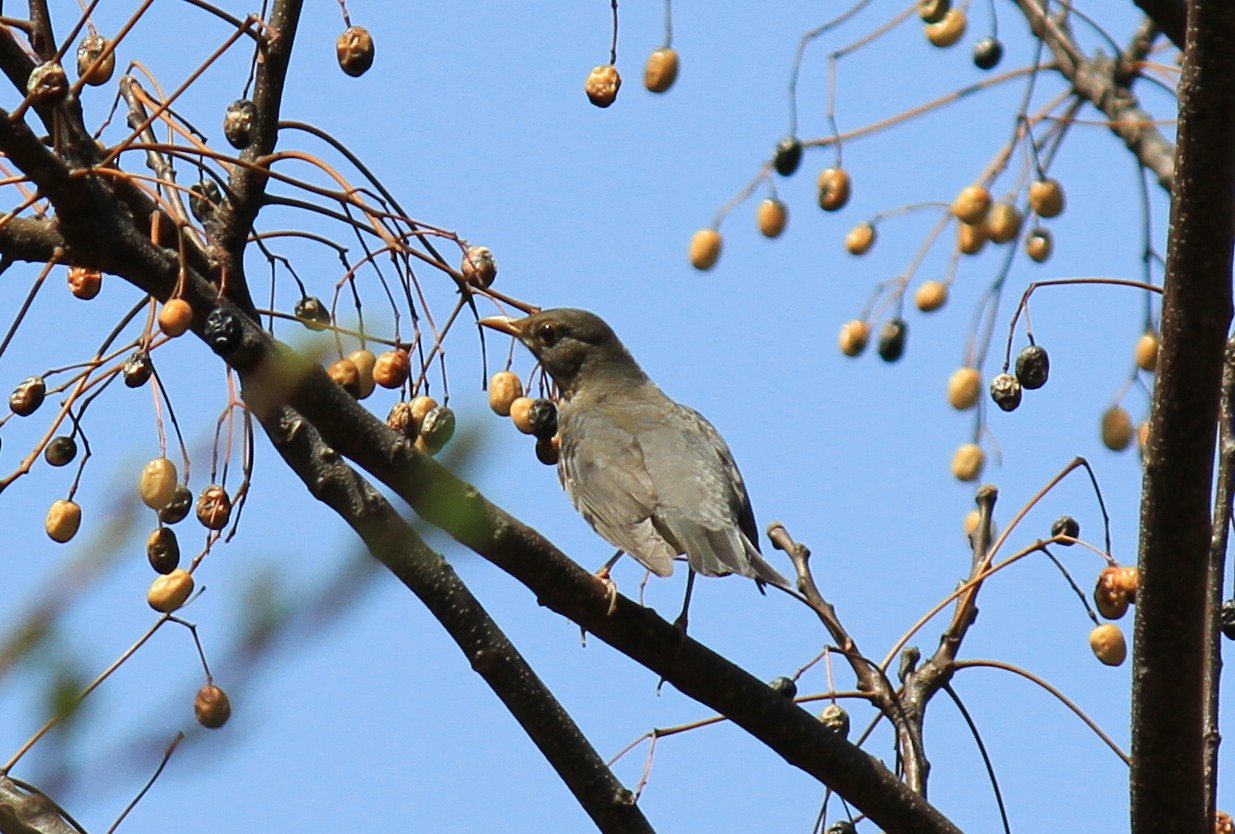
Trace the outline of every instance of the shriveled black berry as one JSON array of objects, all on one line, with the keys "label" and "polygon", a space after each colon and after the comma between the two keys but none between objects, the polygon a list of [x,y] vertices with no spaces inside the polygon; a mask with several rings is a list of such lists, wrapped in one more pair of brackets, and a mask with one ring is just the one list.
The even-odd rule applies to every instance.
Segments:
[{"label": "shriveled black berry", "polygon": [[180,550],[176,535],[170,527],[163,526],[153,531],[148,538],[146,549],[149,563],[154,570],[161,574],[169,574],[179,566],[180,558]]},{"label": "shriveled black berry", "polygon": [[[1074,539],[1079,538],[1080,532],[1079,522],[1075,518],[1065,515],[1056,520],[1052,525],[1051,530],[1052,536],[1067,536]],[[1070,547],[1073,542],[1060,542],[1062,544]]]},{"label": "shriveled black berry", "polygon": [[919,16],[926,24],[933,24],[942,21],[951,8],[951,4],[950,0],[919,0]]},{"label": "shriveled black berry", "polygon": [[208,221],[222,200],[220,189],[214,180],[206,178],[201,180],[189,189],[189,202],[191,211],[194,217],[203,224]]},{"label": "shriveled black berry", "polygon": [[992,36],[981,38],[975,45],[973,53],[973,62],[980,70],[991,70],[999,64],[1003,56],[1003,45],[998,39]]},{"label": "shriveled black berry", "polygon": [[539,439],[549,440],[557,433],[558,427],[557,407],[552,400],[541,398],[534,400],[529,409],[528,418],[531,425],[533,435]]},{"label": "shriveled black berry", "polygon": [[831,824],[826,830],[825,834],[856,834],[856,827],[850,820],[840,820]]},{"label": "shriveled black berry", "polygon": [[326,329],[331,323],[331,317],[329,312],[317,296],[305,296],[298,301],[294,309],[294,316],[309,329],[319,331]]},{"label": "shriveled black berry", "polygon": [[251,142],[257,115],[257,108],[253,101],[245,99],[235,101],[228,105],[225,115],[223,128],[226,139],[236,150],[244,150]]},{"label": "shriveled black berry", "polygon": [[784,676],[778,676],[768,682],[768,686],[776,692],[788,698],[794,698],[797,693],[797,688],[796,684],[791,678]]},{"label": "shriveled black berry", "polygon": [[178,484],[175,488],[171,501],[162,509],[158,511],[159,522],[166,525],[175,524],[183,520],[188,514],[193,505],[194,498],[192,493],[186,485]]},{"label": "shriveled black berry", "polygon": [[1039,345],[1034,344],[1026,347],[1018,354],[1015,366],[1015,373],[1017,380],[1024,389],[1033,390],[1043,387],[1049,378],[1049,357],[1046,350]]},{"label": "shriveled black berry", "polygon": [[884,322],[881,327],[878,348],[878,355],[885,361],[890,363],[898,361],[903,355],[907,336],[907,322],[901,318],[893,318]]},{"label": "shriveled black berry", "polygon": [[28,416],[36,411],[42,404],[45,398],[46,386],[44,379],[40,376],[34,376],[24,380],[14,389],[9,398],[9,405],[12,412],[19,416]]},{"label": "shriveled black berry", "polygon": [[773,162],[774,168],[779,175],[786,177],[791,176],[799,168],[803,154],[802,144],[796,136],[786,136],[777,144]]},{"label": "shriveled black berry", "polygon": [[240,346],[243,336],[243,327],[237,316],[229,310],[222,307],[215,307],[207,317],[203,333],[205,340],[216,354],[225,356],[233,352]]},{"label": "shriveled black berry", "polygon": [[125,362],[122,373],[125,385],[130,388],[140,387],[148,381],[153,372],[153,367],[149,353],[143,349],[133,353]]},{"label": "shriveled black berry", "polygon": [[444,405],[436,405],[426,413],[421,424],[419,437],[430,451],[436,451],[442,448],[450,439],[453,435],[456,427],[456,420],[453,410]]},{"label": "shriveled black berry", "polygon": [[58,467],[68,465],[77,455],[77,444],[71,436],[55,436],[44,449],[44,458],[50,465]]},{"label": "shriveled black berry", "polygon": [[1220,630],[1225,637],[1230,640],[1235,640],[1235,599],[1227,599],[1222,606],[1220,616]]},{"label": "shriveled black berry", "polygon": [[1017,378],[1007,373],[1000,373],[991,381],[990,392],[992,398],[1001,409],[1009,412],[1015,410],[1020,404],[1022,397],[1022,390]]}]

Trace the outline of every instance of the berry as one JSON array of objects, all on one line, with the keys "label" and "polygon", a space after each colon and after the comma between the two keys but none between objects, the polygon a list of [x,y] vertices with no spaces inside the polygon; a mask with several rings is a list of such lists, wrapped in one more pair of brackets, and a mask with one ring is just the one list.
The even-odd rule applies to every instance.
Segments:
[{"label": "berry", "polygon": [[169,505],[176,493],[177,471],[175,464],[165,457],[159,457],[147,462],[139,477],[139,494],[142,501],[146,506],[157,511],[163,509]]},{"label": "berry", "polygon": [[590,102],[594,105],[601,108],[608,108],[615,100],[621,85],[621,77],[616,67],[610,64],[596,66],[589,74],[585,82],[585,91]]},{"label": "berry", "polygon": [[187,485],[177,483],[171,499],[166,506],[158,511],[158,519],[162,524],[169,525],[178,523],[186,517],[193,505],[193,496]]},{"label": "berry", "polygon": [[551,440],[558,432],[558,417],[556,404],[551,400],[543,398],[538,398],[533,401],[529,407],[528,414],[528,420],[532,435],[542,440]]},{"label": "berry", "polygon": [[863,352],[869,340],[870,326],[864,321],[856,319],[846,322],[841,328],[838,341],[842,353],[851,357],[856,357]]},{"label": "berry", "polygon": [[207,178],[199,181],[189,189],[189,201],[191,213],[200,222],[204,224],[212,217],[215,210],[222,203],[222,196],[219,188],[215,181]]},{"label": "berry", "polygon": [[155,529],[148,537],[146,544],[146,551],[149,564],[159,574],[169,574],[179,566],[180,558],[180,550],[177,538],[173,530],[169,527],[163,526]]},{"label": "berry", "polygon": [[369,349],[360,349],[349,354],[347,358],[351,361],[358,371],[358,399],[364,399],[371,395],[375,387],[375,369],[377,358]]},{"label": "berry", "polygon": [[487,289],[495,280],[498,267],[492,252],[487,246],[470,246],[465,250],[461,264],[461,271],[467,283],[479,289]]},{"label": "berry", "polygon": [[520,376],[509,370],[496,373],[490,379],[488,389],[489,403],[491,408],[497,415],[505,417],[510,415],[511,404],[518,398],[523,396],[523,388]]},{"label": "berry", "polygon": [[1041,263],[1049,259],[1053,249],[1053,239],[1051,233],[1043,227],[1038,226],[1033,228],[1026,237],[1025,243],[1026,251],[1030,258],[1036,262]]},{"label": "berry", "polygon": [[408,379],[410,375],[410,357],[407,351],[400,348],[396,348],[382,353],[377,358],[373,370],[373,374],[375,382],[385,388],[394,389],[401,387]]},{"label": "berry", "polygon": [[326,329],[331,323],[331,315],[317,296],[305,296],[298,301],[294,308],[294,316],[310,330],[320,331]]},{"label": "berry", "polygon": [[[1079,522],[1073,517],[1065,515],[1056,520],[1052,525],[1051,530],[1051,535],[1055,537],[1062,536],[1066,536],[1075,539],[1079,538],[1080,532]],[[1071,546],[1073,542],[1064,541],[1059,543],[1066,546]]]},{"label": "berry", "polygon": [[69,269],[67,281],[71,292],[75,297],[84,300],[90,300],[96,297],[101,289],[102,273],[97,270],[79,266],[74,266]]},{"label": "berry", "polygon": [[954,454],[951,466],[953,475],[962,482],[970,482],[976,480],[981,474],[985,461],[985,455],[981,447],[974,443],[965,443],[958,447]]},{"label": "berry", "polygon": [[964,187],[954,200],[951,209],[954,216],[958,218],[961,222],[973,225],[980,224],[987,216],[992,204],[991,196],[987,188],[976,184]]},{"label": "berry", "polygon": [[973,53],[973,61],[976,67],[983,70],[991,70],[999,64],[1003,56],[1003,45],[998,39],[992,36],[981,38],[975,45]]},{"label": "berry", "polygon": [[797,685],[791,678],[784,676],[779,676],[768,682],[768,686],[779,694],[791,699],[797,696]]},{"label": "berry", "polygon": [[1021,213],[1016,206],[1008,202],[1001,201],[995,203],[991,208],[987,218],[987,231],[991,240],[998,244],[1006,243],[1016,238],[1019,233],[1023,220]]},{"label": "berry", "polygon": [[368,30],[359,26],[353,26],[346,29],[336,40],[336,53],[339,66],[350,77],[359,77],[369,70],[373,64],[375,50],[372,36]]},{"label": "berry", "polygon": [[949,295],[949,285],[939,280],[930,280],[923,283],[916,292],[914,299],[915,305],[921,312],[933,312],[945,305]]},{"label": "berry", "polygon": [[238,317],[229,310],[222,307],[214,307],[207,316],[203,330],[203,338],[216,354],[223,356],[233,353],[240,346],[243,339],[243,327]]},{"label": "berry", "polygon": [[881,328],[879,341],[877,349],[879,357],[886,362],[892,363],[897,361],[903,356],[907,337],[907,322],[901,318],[893,318],[884,322]]},{"label": "berry", "polygon": [[1039,345],[1031,344],[1020,351],[1017,357],[1015,367],[1015,373],[1017,380],[1024,389],[1035,390],[1044,386],[1048,380],[1049,372],[1049,357],[1046,350]]},{"label": "berry", "polygon": [[224,136],[232,147],[238,150],[244,150],[252,140],[252,134],[257,116],[257,108],[253,101],[246,99],[240,99],[229,104],[226,110],[223,125]]},{"label": "berry", "polygon": [[1051,178],[1048,178],[1031,183],[1028,190],[1030,207],[1042,218],[1053,218],[1064,211],[1065,203],[1064,191],[1058,181]]},{"label": "berry", "polygon": [[781,176],[788,177],[795,173],[799,167],[803,156],[803,150],[800,140],[795,136],[786,136],[777,144],[773,159],[774,170]]},{"label": "berry", "polygon": [[420,424],[420,431],[417,444],[421,450],[430,454],[434,454],[442,448],[453,436],[456,426],[456,420],[453,410],[444,405],[437,405],[429,410],[423,417]]},{"label": "berry", "polygon": [[820,714],[819,719],[826,729],[832,734],[841,738],[846,738],[850,730],[850,719],[848,713],[836,703],[831,703],[824,708]]},{"label": "berry", "polygon": [[717,262],[721,253],[723,239],[721,233],[713,228],[705,228],[697,231],[691,238],[689,249],[689,257],[693,266],[700,271],[710,270]]},{"label": "berry", "polygon": [[1103,413],[1101,424],[1101,435],[1104,446],[1113,451],[1123,451],[1130,445],[1133,435],[1133,425],[1131,416],[1124,408],[1117,406],[1113,406]]},{"label": "berry", "polygon": [[757,209],[757,224],[761,234],[768,238],[776,238],[784,231],[787,221],[787,207],[781,200],[773,198],[769,198],[760,202]]},{"label": "berry", "polygon": [[66,543],[75,536],[80,526],[81,518],[81,508],[76,502],[66,499],[57,499],[50,507],[45,519],[45,531],[52,540],[59,543]]},{"label": "berry", "polygon": [[130,388],[138,388],[145,384],[153,374],[153,367],[149,353],[143,349],[131,354],[124,364],[122,374],[125,385]]},{"label": "berry", "polygon": [[848,203],[851,195],[851,178],[847,171],[839,167],[824,169],[820,174],[817,181],[818,203],[823,210],[831,212],[838,211]]},{"label": "berry", "polygon": [[201,687],[195,695],[194,704],[194,711],[196,719],[203,727],[210,729],[217,729],[221,727],[229,720],[231,713],[231,707],[229,698],[223,689],[211,683],[207,683]]},{"label": "berry", "polygon": [[1111,666],[1120,666],[1127,657],[1127,648],[1124,636],[1118,626],[1112,623],[1105,623],[1094,628],[1090,634],[1090,645],[1095,655],[1103,664]]},{"label": "berry", "polygon": [[9,404],[11,411],[18,416],[28,416],[36,411],[42,404],[45,398],[46,386],[44,379],[40,376],[34,376],[23,380],[10,395]]},{"label": "berry", "polygon": [[992,381],[990,387],[990,393],[993,400],[1003,411],[1008,412],[1015,410],[1020,404],[1022,397],[1021,385],[1017,378],[1007,373],[1000,373]]},{"label": "berry", "polygon": [[670,47],[666,46],[655,49],[650,55],[645,66],[644,80],[645,88],[654,93],[663,93],[669,90],[675,81],[679,70],[679,60],[678,53]]},{"label": "berry", "polygon": [[[115,51],[107,52],[111,41],[96,33],[85,35],[77,49],[77,76],[90,86],[100,86],[107,83],[112,77],[115,67]],[[106,51],[107,57],[100,60]]]},{"label": "berry", "polygon": [[964,11],[959,8],[950,8],[938,22],[927,24],[926,29],[927,39],[934,45],[941,48],[950,47],[960,40],[964,34],[967,26],[967,19]]},{"label": "berry", "polygon": [[1147,331],[1138,338],[1134,353],[1136,365],[1142,370],[1152,373],[1156,371],[1159,351],[1159,340],[1157,335],[1152,329]]},{"label": "berry", "polygon": [[977,368],[969,367],[962,367],[953,372],[949,379],[947,390],[948,401],[952,407],[958,410],[967,410],[976,404],[981,389],[981,374]]},{"label": "berry", "polygon": [[149,587],[147,594],[147,601],[151,608],[162,613],[170,613],[180,608],[192,593],[194,586],[194,581],[191,575],[185,569],[177,568],[165,575],[161,575],[155,578]]},{"label": "berry", "polygon": [[931,24],[940,22],[951,8],[950,0],[919,0],[919,16],[926,23]]},{"label": "berry", "polygon": [[158,320],[160,330],[169,337],[178,337],[188,330],[192,321],[192,308],[183,298],[173,298],[164,304],[159,313]]},{"label": "berry", "polygon": [[204,488],[197,499],[196,508],[196,514],[200,523],[208,529],[217,531],[226,527],[230,519],[232,504],[227,492],[221,485],[211,484]]},{"label": "berry", "polygon": [[77,456],[77,444],[71,436],[55,436],[44,449],[44,459],[52,466],[61,467],[67,465]]},{"label": "berry", "polygon": [[845,248],[851,254],[857,256],[863,255],[872,248],[876,240],[877,234],[874,225],[867,221],[863,221],[855,225],[845,236]]}]

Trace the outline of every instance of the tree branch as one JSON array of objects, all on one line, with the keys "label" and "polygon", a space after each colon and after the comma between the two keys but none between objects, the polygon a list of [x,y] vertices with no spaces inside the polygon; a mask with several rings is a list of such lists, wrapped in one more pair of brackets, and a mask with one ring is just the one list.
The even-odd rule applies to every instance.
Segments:
[{"label": "tree branch", "polygon": [[1206,623],[1211,536],[1210,495],[1224,347],[1231,321],[1232,231],[1235,220],[1235,156],[1229,138],[1235,134],[1235,20],[1224,0],[1193,0],[1189,7],[1187,42],[1179,91],[1178,165],[1173,198],[1161,324],[1162,339],[1145,465],[1140,541],[1140,585],[1137,594],[1133,673],[1132,831],[1207,831],[1204,767],[1204,704],[1209,700],[1204,672],[1208,649]]},{"label": "tree branch", "polygon": [[652,832],[652,827],[635,804],[633,795],[617,780],[572,719],[442,557],[429,548],[393,507],[337,454],[323,443],[318,433],[289,407],[256,414],[273,445],[314,496],[332,508],[357,532],[369,550],[419,598],[453,638],[476,672],[489,684],[602,832]]}]

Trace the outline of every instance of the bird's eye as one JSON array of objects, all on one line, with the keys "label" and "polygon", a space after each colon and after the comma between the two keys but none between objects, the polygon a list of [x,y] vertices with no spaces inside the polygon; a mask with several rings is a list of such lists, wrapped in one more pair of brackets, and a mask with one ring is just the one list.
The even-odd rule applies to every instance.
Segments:
[{"label": "bird's eye", "polygon": [[547,346],[551,346],[557,341],[558,335],[555,325],[550,322],[544,322],[538,326],[536,331],[538,340],[543,344]]}]

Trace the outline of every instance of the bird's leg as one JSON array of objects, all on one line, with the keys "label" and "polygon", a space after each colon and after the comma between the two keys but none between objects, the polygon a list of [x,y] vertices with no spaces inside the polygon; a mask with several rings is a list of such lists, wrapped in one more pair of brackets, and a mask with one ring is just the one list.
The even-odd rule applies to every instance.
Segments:
[{"label": "bird's leg", "polygon": [[610,578],[611,569],[624,553],[624,551],[619,549],[613,557],[609,560],[599,569],[594,574],[597,578],[606,584],[608,590],[609,602],[607,611],[607,615],[612,615],[616,609],[617,601],[617,583]]},{"label": "bird's leg", "polygon": [[674,625],[678,628],[684,637],[687,631],[688,611],[694,584],[696,573],[692,568],[688,568],[688,576],[683,606],[678,618],[674,621]]}]

